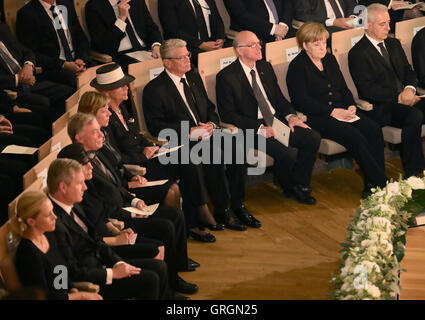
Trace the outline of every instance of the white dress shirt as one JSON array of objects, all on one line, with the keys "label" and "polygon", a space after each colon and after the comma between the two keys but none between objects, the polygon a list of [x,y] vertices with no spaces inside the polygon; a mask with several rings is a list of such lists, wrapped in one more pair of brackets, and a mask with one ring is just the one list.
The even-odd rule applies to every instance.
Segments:
[{"label": "white dress shirt", "polygon": [[275,19],[270,8],[265,0],[263,0],[264,2],[264,4],[268,12],[269,16],[269,21],[273,26],[270,32],[270,35],[274,35],[276,26],[275,26],[276,24],[280,24],[285,26],[288,27],[286,23],[281,22],[277,21],[275,21]]},{"label": "white dress shirt", "polygon": [[[189,0],[189,1],[192,6],[196,17],[196,13],[195,8],[193,2],[196,1],[198,2],[201,7],[206,25],[208,34],[208,37],[211,38],[210,18],[211,11],[208,5],[205,0]],[[199,32],[198,33],[198,37],[200,37]]]},{"label": "white dress shirt", "polygon": [[[376,40],[371,37],[366,33],[365,34],[365,35],[373,45],[381,56],[382,56],[382,54],[381,50],[378,45],[380,42]],[[413,86],[409,85],[404,88],[409,88],[413,90],[415,95],[416,93],[416,88]],[[386,47],[385,42],[383,40],[383,44],[386,49]]]},{"label": "white dress shirt", "polygon": [[[11,60],[15,62],[18,66],[22,66],[20,64],[14,57],[10,52],[2,41],[0,41],[0,47],[6,55],[8,55]],[[15,86],[17,87],[19,83],[19,78],[17,73],[15,76]],[[34,69],[34,64],[30,61],[25,61],[24,64],[30,64]],[[9,69],[12,73],[14,71],[10,69],[10,66]]]},{"label": "white dress shirt", "polygon": [[[77,214],[74,214],[74,217],[72,217],[71,212],[73,206],[70,206],[63,203],[54,198],[53,196],[49,194],[49,198],[66,212],[86,233],[88,233],[88,229],[84,222],[79,218]],[[112,284],[113,278],[113,272],[111,268],[106,268],[107,275],[106,280],[106,284]],[[122,263],[125,261],[118,261],[114,266],[120,263]]]},{"label": "white dress shirt", "polygon": [[[75,52],[72,43],[72,38],[68,28],[67,22],[63,17],[57,6],[55,9],[55,11],[58,17],[61,22],[61,25],[63,29],[73,58],[75,57]],[[55,27],[55,23],[52,12],[50,10],[51,5],[46,2],[42,0],[38,0],[40,2],[51,19]],[[60,52],[59,59],[64,60],[66,61],[65,52],[61,41],[58,33],[56,27],[55,28],[55,29],[60,49]],[[56,2],[55,0],[54,5],[55,6],[56,6]]]},{"label": "white dress shirt", "polygon": [[[336,18],[335,12],[334,11],[329,1],[330,0],[324,0],[325,5],[327,13],[327,19],[325,23],[327,27],[332,26],[333,26],[334,21]],[[336,2],[341,13],[344,18],[345,14],[339,2],[339,0],[336,0]]]}]

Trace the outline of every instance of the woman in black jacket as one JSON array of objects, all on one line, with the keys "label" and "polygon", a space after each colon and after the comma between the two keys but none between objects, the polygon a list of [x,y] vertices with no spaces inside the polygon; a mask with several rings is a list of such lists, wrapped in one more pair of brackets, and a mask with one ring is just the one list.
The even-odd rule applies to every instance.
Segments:
[{"label": "woman in black jacket", "polygon": [[368,118],[364,113],[358,112],[352,94],[346,84],[335,57],[326,50],[326,41],[329,36],[328,32],[321,24],[312,22],[303,25],[297,32],[297,43],[302,52],[290,63],[286,79],[292,102],[297,108],[307,116],[307,124],[320,133],[322,137],[335,141],[344,146],[355,159],[364,173],[364,183],[365,187],[362,196],[368,196],[372,187],[383,187],[386,183],[384,152],[384,143],[381,129],[378,124]]}]

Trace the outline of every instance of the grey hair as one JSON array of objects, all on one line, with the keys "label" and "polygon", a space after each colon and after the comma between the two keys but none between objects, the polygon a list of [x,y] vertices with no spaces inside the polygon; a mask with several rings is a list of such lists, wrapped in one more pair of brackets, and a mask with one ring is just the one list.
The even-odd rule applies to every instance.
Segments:
[{"label": "grey hair", "polygon": [[168,39],[163,41],[160,47],[160,54],[162,59],[172,58],[171,57],[170,55],[173,48],[177,48],[184,47],[187,45],[186,41],[185,41],[181,39]]},{"label": "grey hair", "polygon": [[75,143],[76,141],[75,136],[80,133],[87,124],[91,124],[96,118],[93,114],[85,113],[78,112],[78,113],[74,115],[69,119],[67,128],[68,134],[72,142]]},{"label": "grey hair", "polygon": [[381,12],[388,12],[388,7],[382,4],[378,3],[373,3],[367,7],[367,20],[369,23],[373,23],[375,21],[376,17],[376,13]]}]

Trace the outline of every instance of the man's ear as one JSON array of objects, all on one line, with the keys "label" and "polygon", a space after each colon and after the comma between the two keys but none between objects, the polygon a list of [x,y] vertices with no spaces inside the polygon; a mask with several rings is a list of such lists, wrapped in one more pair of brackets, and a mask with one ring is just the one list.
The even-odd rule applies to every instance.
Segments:
[{"label": "man's ear", "polygon": [[75,137],[75,141],[79,143],[82,143],[83,139],[82,141],[82,138],[80,134],[76,134]]},{"label": "man's ear", "polygon": [[66,183],[62,181],[62,182],[59,183],[59,191],[63,194],[64,194],[68,191],[67,190],[68,187]]}]

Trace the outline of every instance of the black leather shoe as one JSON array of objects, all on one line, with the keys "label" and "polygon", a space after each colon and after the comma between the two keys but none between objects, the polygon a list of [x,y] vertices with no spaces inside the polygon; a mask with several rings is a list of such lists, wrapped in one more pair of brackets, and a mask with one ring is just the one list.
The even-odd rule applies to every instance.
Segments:
[{"label": "black leather shoe", "polygon": [[181,295],[176,292],[174,292],[173,295],[170,300],[177,300],[181,301],[186,300],[192,300],[189,297]]},{"label": "black leather shoe", "polygon": [[207,223],[202,223],[202,225],[212,231],[220,231],[225,229],[225,225],[220,223],[217,223],[214,225]]},{"label": "black leather shoe", "polygon": [[286,198],[290,198],[294,199],[300,203],[309,205],[313,205],[316,203],[316,199],[308,194],[307,192],[303,192],[302,187],[299,185],[295,185],[289,190],[284,190],[283,194]]},{"label": "black leather shoe", "polygon": [[176,291],[180,293],[189,294],[193,294],[197,292],[198,290],[198,286],[195,284],[190,283],[185,281],[185,280],[180,277],[178,277],[178,281],[177,288],[175,288]]},{"label": "black leather shoe", "polygon": [[300,185],[301,190],[305,193],[306,193],[310,195],[312,191],[312,188],[309,186]]},{"label": "black leather shoe", "polygon": [[233,209],[233,210],[240,221],[247,226],[254,228],[260,228],[261,226],[261,222],[254,217],[248,210],[246,207],[243,206],[237,209]]},{"label": "black leather shoe", "polygon": [[197,262],[189,258],[188,259],[188,266],[191,267],[195,268],[200,267],[200,264]]},{"label": "black leather shoe", "polygon": [[221,213],[215,214],[216,219],[223,223],[225,223],[224,224],[226,228],[238,231],[244,231],[248,228],[235,216],[235,214],[231,209],[227,209],[224,213]]},{"label": "black leather shoe", "polygon": [[189,230],[188,232],[188,236],[194,240],[201,242],[204,242],[211,243],[216,241],[216,239],[213,234],[207,233],[203,235],[199,234]]}]

